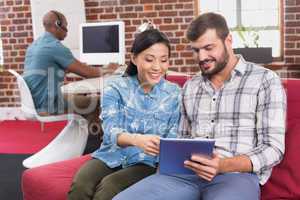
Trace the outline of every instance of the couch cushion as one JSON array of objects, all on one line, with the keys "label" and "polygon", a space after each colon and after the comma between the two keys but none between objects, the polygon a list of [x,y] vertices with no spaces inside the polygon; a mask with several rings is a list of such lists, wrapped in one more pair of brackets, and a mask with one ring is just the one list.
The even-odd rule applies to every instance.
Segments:
[{"label": "couch cushion", "polygon": [[262,188],[262,200],[271,200],[286,199],[293,200],[300,199],[300,161],[299,157],[300,153],[300,147],[299,143],[300,139],[300,94],[299,90],[300,86],[300,80],[285,80],[283,82],[286,89],[287,97],[287,128],[285,140],[285,153],[284,158],[280,164],[274,167],[271,178],[268,181]]},{"label": "couch cushion", "polygon": [[77,171],[85,162],[91,158],[90,155],[86,155],[80,157],[60,162],[50,164],[39,167],[28,169],[23,173],[22,178],[22,186],[23,196],[24,200],[66,200],[68,191],[69,191],[70,187],[73,177]]}]

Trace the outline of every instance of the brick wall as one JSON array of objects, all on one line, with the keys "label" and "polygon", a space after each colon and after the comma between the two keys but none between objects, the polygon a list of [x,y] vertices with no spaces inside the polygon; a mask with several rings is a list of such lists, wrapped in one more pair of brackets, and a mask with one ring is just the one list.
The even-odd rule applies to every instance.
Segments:
[{"label": "brick wall", "polygon": [[[172,60],[171,62],[172,68],[178,71],[186,72],[190,70],[198,70],[192,68],[193,61],[191,52],[186,49],[185,31],[187,26],[194,16],[194,0],[97,0],[99,1],[91,0],[85,0],[86,17],[88,22],[92,22],[100,20],[104,21],[114,19],[122,19],[125,23],[126,52],[130,52],[130,47],[134,38],[134,33],[139,25],[140,25],[148,19],[152,20],[158,27],[162,31],[167,34],[172,44]],[[127,54],[125,59],[129,60],[129,54]]]},{"label": "brick wall", "polygon": [[[117,19],[123,20],[126,25],[126,49],[128,53],[133,40],[134,33],[139,25],[147,19],[152,20],[160,29],[168,35],[172,43],[172,69],[183,72],[193,73],[198,70],[194,63],[191,52],[187,47],[185,37],[185,31],[189,23],[194,16],[196,4],[194,0],[85,0],[86,17],[88,22],[103,21]],[[5,69],[14,69],[22,73],[23,67],[24,56],[26,49],[33,39],[31,16],[30,0],[0,0],[0,20],[4,50],[4,55]],[[284,44],[284,57],[283,64],[271,65],[269,67],[282,72],[282,76],[289,76],[300,77],[300,47],[300,0],[284,0],[284,31],[285,33],[284,38],[286,42]],[[0,73],[0,107],[9,107],[18,105],[19,100],[18,91],[14,82],[15,81],[10,74],[5,71]],[[129,53],[125,57],[129,60]]]},{"label": "brick wall", "polygon": [[300,63],[300,0],[286,0],[285,13],[285,50],[284,48],[285,54],[285,59],[287,63]]},{"label": "brick wall", "polygon": [[284,61],[288,64],[285,68],[280,70],[285,71],[285,75],[288,76],[295,77],[299,78],[300,76],[300,0],[285,0],[284,9]]},{"label": "brick wall", "polygon": [[[3,44],[4,56],[4,70],[9,69],[13,69],[22,72],[23,66],[24,57],[26,49],[33,39],[31,20],[30,5],[30,0],[0,0],[0,14],[1,36]],[[8,72],[4,71],[5,72],[0,72],[0,107],[15,106],[19,101],[18,88],[17,90],[13,78]]]}]

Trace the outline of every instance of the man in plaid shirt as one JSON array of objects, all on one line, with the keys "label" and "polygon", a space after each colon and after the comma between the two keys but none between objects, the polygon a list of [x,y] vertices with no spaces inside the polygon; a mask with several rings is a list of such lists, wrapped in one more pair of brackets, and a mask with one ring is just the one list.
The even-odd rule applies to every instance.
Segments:
[{"label": "man in plaid shirt", "polygon": [[185,166],[194,171],[196,175],[153,175],[139,182],[116,197],[117,200],[123,199],[158,200],[170,199],[181,200],[185,199],[192,200],[225,200],[258,200],[260,196],[260,184],[264,184],[271,175],[272,167],[279,163],[283,156],[284,150],[285,117],[286,113],[286,96],[279,77],[272,71],[250,62],[246,62],[242,56],[234,54],[232,47],[232,39],[225,20],[221,15],[213,13],[206,13],[193,20],[187,32],[187,37],[191,42],[191,46],[196,55],[201,72],[185,84],[183,91],[181,117],[179,131],[180,137],[203,138],[210,138],[215,139],[215,151],[211,159],[197,155],[193,155],[190,160],[184,162]]}]

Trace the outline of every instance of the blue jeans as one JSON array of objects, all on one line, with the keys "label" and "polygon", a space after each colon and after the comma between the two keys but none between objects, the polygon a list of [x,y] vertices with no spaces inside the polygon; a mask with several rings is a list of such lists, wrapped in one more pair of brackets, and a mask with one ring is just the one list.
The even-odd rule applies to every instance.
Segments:
[{"label": "blue jeans", "polygon": [[190,175],[172,176],[155,174],[144,179],[130,187],[113,198],[113,200],[126,200],[130,199],[149,200],[164,200],[168,199],[177,200],[260,200],[260,189],[258,177],[254,174],[246,173],[227,173],[225,174],[221,174],[217,176],[210,182],[204,180],[195,175]]}]

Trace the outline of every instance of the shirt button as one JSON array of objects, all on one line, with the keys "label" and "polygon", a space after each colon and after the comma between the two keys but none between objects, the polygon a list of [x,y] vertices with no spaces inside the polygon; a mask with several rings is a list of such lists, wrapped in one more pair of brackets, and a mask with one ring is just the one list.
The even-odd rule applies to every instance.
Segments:
[{"label": "shirt button", "polygon": [[211,123],[214,123],[214,120],[211,120]]},{"label": "shirt button", "polygon": [[217,99],[215,98],[211,99],[214,101]]}]

